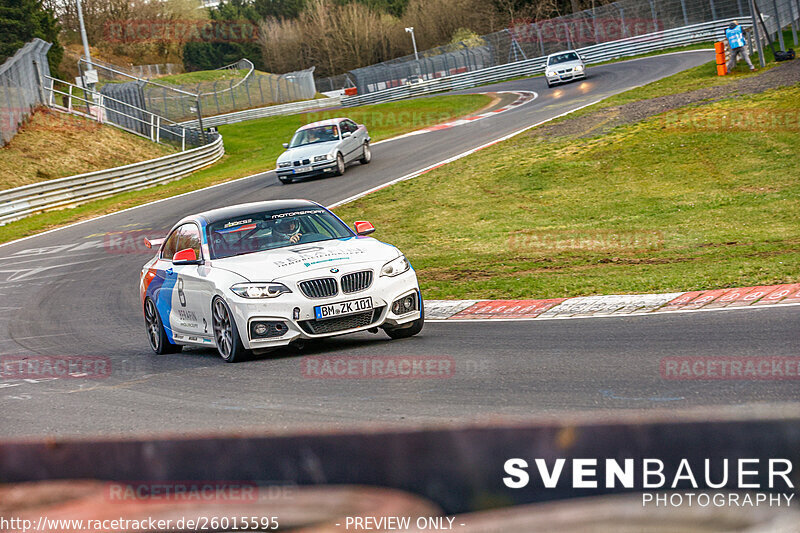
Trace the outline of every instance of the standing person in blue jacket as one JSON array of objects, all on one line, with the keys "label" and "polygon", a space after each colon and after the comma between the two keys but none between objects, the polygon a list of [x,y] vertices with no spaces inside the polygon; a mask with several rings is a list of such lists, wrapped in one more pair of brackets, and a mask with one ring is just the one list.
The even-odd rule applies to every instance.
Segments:
[{"label": "standing person in blue jacket", "polygon": [[741,54],[752,72],[756,70],[750,59],[746,49],[747,44],[744,36],[742,28],[737,21],[732,21],[725,32],[731,52],[729,63],[727,69],[729,72],[733,70],[737,63],[737,57]]}]

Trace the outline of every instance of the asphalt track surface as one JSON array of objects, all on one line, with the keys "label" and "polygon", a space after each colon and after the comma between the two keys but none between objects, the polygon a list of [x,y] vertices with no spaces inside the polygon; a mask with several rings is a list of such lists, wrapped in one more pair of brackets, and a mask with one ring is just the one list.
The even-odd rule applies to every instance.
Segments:
[{"label": "asphalt track surface", "polygon": [[[800,393],[795,381],[678,381],[661,379],[660,359],[670,356],[797,356],[800,343],[796,334],[800,307],[534,322],[429,323],[417,338],[391,342],[384,334],[356,334],[309,345],[304,352],[286,351],[260,356],[241,364],[225,364],[213,350],[188,349],[179,355],[155,356],[147,346],[136,283],[146,255],[113,253],[104,243],[107,232],[146,230],[148,235],[159,236],[186,214],[243,202],[293,197],[308,198],[329,205],[575,108],[710,60],[709,51],[647,58],[590,68],[590,79],[549,90],[541,77],[478,88],[468,92],[528,90],[540,95],[531,103],[474,123],[375,145],[370,166],[353,165],[343,177],[320,179],[281,186],[272,172],[112,215],[0,247],[0,356],[39,355],[82,355],[107,357],[112,371],[105,379],[0,379],[0,438],[206,432],[272,428],[341,427],[375,421],[385,423],[452,421],[500,415],[513,417],[581,410],[677,408],[705,405],[781,404],[780,410],[797,410]],[[453,365],[444,377],[420,379],[328,379],[303,372],[309,358],[351,356],[362,358],[388,355],[444,358]]]}]

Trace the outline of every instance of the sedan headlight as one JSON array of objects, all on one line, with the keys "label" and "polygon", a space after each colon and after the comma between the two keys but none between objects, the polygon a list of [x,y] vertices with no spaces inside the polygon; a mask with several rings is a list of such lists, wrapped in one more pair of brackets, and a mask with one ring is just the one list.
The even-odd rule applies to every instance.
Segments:
[{"label": "sedan headlight", "polygon": [[574,68],[575,71],[578,72],[583,71],[584,67],[581,65],[576,65]]},{"label": "sedan headlight", "polygon": [[319,156],[315,156],[314,158],[314,162],[317,162],[331,160],[333,159],[333,155],[327,154],[325,155]]},{"label": "sedan headlight", "polygon": [[546,72],[546,76],[548,77],[552,77],[556,75],[556,72],[551,70],[547,70]]},{"label": "sedan headlight", "polygon": [[274,298],[286,293],[293,292],[287,287],[280,283],[240,283],[229,288],[240,297],[252,299]]},{"label": "sedan headlight", "polygon": [[410,264],[403,254],[397,258],[387,263],[381,268],[380,275],[392,277],[399,275],[405,272],[410,268]]},{"label": "sedan headlight", "polygon": [[278,163],[278,168],[286,168],[291,166],[291,162],[282,162]]}]

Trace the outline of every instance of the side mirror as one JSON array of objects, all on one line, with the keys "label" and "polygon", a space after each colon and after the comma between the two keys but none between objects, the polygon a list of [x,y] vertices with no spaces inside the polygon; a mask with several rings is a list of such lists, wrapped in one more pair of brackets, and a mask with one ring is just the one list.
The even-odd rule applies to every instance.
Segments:
[{"label": "side mirror", "polygon": [[343,131],[342,136],[343,139],[351,137],[352,133],[350,132],[344,132]]},{"label": "side mirror", "polygon": [[282,145],[284,149],[288,149],[289,147],[289,143],[282,143]]},{"label": "side mirror", "polygon": [[354,225],[357,235],[361,236],[365,236],[371,234],[375,232],[375,228],[370,222],[366,221],[355,221]]},{"label": "side mirror", "polygon": [[195,250],[191,248],[187,248],[179,251],[174,254],[172,261],[174,265],[184,265],[201,264],[202,260],[198,260]]}]

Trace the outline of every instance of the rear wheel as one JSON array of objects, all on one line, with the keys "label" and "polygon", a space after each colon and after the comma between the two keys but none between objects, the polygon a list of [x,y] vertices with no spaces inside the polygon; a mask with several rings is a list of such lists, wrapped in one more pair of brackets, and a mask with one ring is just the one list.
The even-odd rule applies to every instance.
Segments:
[{"label": "rear wheel", "polygon": [[212,322],[215,340],[219,354],[227,362],[232,363],[241,361],[246,356],[246,351],[241,340],[235,321],[229,308],[222,298],[216,297],[212,302]]},{"label": "rear wheel", "polygon": [[159,314],[153,301],[149,297],[145,299],[144,312],[145,323],[151,348],[155,353],[161,355],[169,353],[176,353],[182,351],[182,346],[170,343],[165,331]]},{"label": "rear wheel", "polygon": [[336,161],[337,161],[335,175],[340,176],[344,174],[346,169],[344,159],[341,153],[338,153]]},{"label": "rear wheel", "polygon": [[364,143],[363,148],[363,155],[361,159],[360,158],[360,163],[365,165],[370,163],[371,159],[371,149],[368,141]]}]

